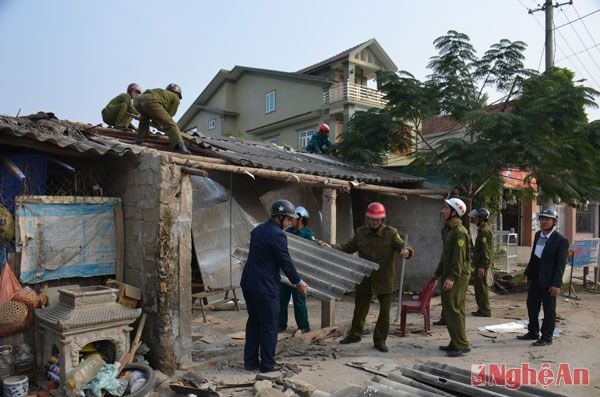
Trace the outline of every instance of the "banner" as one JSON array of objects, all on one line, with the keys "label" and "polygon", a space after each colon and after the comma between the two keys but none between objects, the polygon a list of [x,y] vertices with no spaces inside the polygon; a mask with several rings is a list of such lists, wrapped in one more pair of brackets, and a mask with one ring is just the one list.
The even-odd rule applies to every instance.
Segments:
[{"label": "banner", "polygon": [[576,241],[572,243],[570,248],[574,254],[572,259],[573,267],[597,266],[599,262],[598,262],[600,242],[600,239],[592,239],[586,240]]},{"label": "banner", "polygon": [[[34,203],[17,201],[16,210],[18,228],[17,237],[17,249],[22,252],[21,263],[20,280],[25,283],[30,283],[74,277],[86,277],[115,274],[117,252],[115,210],[120,204],[120,199],[104,198],[101,203],[81,202],[83,198],[78,198],[77,203]],[[99,198],[91,198],[98,202]]]}]

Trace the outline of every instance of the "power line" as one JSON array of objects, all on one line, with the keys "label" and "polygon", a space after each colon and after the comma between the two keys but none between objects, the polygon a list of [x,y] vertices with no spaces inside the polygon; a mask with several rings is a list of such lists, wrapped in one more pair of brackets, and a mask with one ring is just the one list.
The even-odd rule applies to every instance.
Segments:
[{"label": "power line", "polygon": [[[600,12],[600,9],[599,9],[580,17],[579,14],[578,15],[577,11],[574,11],[577,13],[578,17],[578,18],[572,21],[569,21],[569,22],[558,26],[554,28],[556,30],[573,23],[577,21],[587,17],[598,12]],[[587,26],[586,29],[587,31]],[[574,5],[573,6],[574,8]],[[583,24],[583,21],[582,22]],[[585,27],[585,24],[584,25]],[[589,34],[589,31],[588,32]]]},{"label": "power line", "polygon": [[568,59],[578,54],[580,54],[588,51],[595,48],[599,48],[600,46],[600,44],[596,44],[596,45],[589,47],[575,53],[563,58],[560,58],[557,62]]},{"label": "power line", "polygon": [[[581,21],[590,38],[592,41],[592,42],[598,50],[599,54],[600,53],[600,49],[595,41],[594,37],[593,36],[590,32],[586,24],[584,23],[586,22],[581,19],[584,17],[579,17],[579,14],[574,5],[573,7],[574,11]],[[600,11],[600,10],[593,11],[596,12]]]},{"label": "power line", "polygon": [[[600,85],[595,79],[592,73],[590,73],[586,66],[575,52],[571,46],[569,42],[564,36],[560,30],[557,30],[558,33],[565,42],[567,46],[586,72],[590,78],[594,81],[597,86],[600,86]],[[580,73],[580,75],[582,75],[583,76],[584,75]]]},{"label": "power line", "polygon": [[[579,33],[575,28],[575,26],[571,24],[572,25],[570,25],[578,39],[584,49],[586,45],[583,41]],[[594,58],[589,51],[584,51],[587,52],[593,62],[599,71],[600,71],[600,67]],[[563,12],[563,16],[570,22],[568,17],[565,12],[561,10]]]}]

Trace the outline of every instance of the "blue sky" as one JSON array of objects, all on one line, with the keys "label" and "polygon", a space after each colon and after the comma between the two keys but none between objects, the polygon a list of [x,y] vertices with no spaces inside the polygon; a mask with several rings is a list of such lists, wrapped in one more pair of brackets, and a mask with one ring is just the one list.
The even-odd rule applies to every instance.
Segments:
[{"label": "blue sky", "polygon": [[[534,69],[543,68],[544,17],[542,11],[530,16],[526,10],[538,7],[535,0],[427,0],[416,1],[382,0],[377,2],[353,1],[320,1],[232,0],[228,1],[88,0],[0,0],[0,47],[2,54],[0,65],[0,114],[12,115],[48,111],[54,112],[59,118],[92,123],[101,123],[100,109],[113,97],[124,90],[129,82],[138,82],[144,88],[164,87],[172,81],[181,85],[184,97],[176,116],[177,120],[218,71],[239,65],[286,71],[295,71],[329,57],[371,38],[376,38],[400,69],[409,71],[421,79],[427,75],[426,64],[434,52],[432,40],[452,29],[468,34],[480,54],[502,38],[525,41],[528,45],[526,65]],[[571,68],[584,83],[600,91],[600,11],[578,21],[558,29],[556,55],[557,65]],[[573,5],[555,9],[555,25],[558,26],[600,9],[600,0],[575,0]],[[600,110],[589,111],[592,120],[600,118]]]}]

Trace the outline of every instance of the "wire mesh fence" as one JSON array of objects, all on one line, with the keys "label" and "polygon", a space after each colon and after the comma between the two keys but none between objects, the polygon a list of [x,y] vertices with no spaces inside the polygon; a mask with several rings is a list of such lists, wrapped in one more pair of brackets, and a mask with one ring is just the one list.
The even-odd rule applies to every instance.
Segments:
[{"label": "wire mesh fence", "polygon": [[15,205],[15,198],[22,195],[35,196],[39,195],[60,196],[115,197],[117,192],[111,181],[110,171],[106,168],[104,162],[91,159],[71,159],[65,160],[44,156],[25,156],[18,158],[11,158],[8,164],[5,160],[0,166],[0,201],[10,212],[14,213]]}]

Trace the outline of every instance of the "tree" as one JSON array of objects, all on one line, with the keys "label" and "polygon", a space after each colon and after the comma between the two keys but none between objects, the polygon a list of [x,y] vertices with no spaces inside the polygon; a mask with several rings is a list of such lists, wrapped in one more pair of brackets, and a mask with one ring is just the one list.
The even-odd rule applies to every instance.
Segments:
[{"label": "tree", "polygon": [[[424,82],[420,81],[407,72],[380,74],[377,82],[389,101],[384,109],[357,113],[352,120],[338,152],[348,160],[366,164],[381,163],[390,147],[406,148],[411,145],[415,134],[425,149],[415,152],[411,170],[435,169],[454,184],[460,196],[466,198],[470,207],[475,197],[483,192],[496,191],[500,183],[500,172],[507,167],[515,167],[530,172],[530,183],[534,177],[543,188],[543,196],[571,201],[597,195],[598,183],[598,161],[597,157],[598,125],[588,126],[583,107],[594,105],[593,98],[597,93],[587,87],[575,86],[572,73],[565,69],[556,68],[545,74],[525,69],[523,64],[525,43],[518,41],[501,40],[478,58],[468,36],[455,31],[450,31],[433,42],[438,54],[430,59],[428,66],[432,72]],[[458,137],[441,139],[433,144],[422,133],[422,121],[437,116],[445,116],[454,121],[464,134]],[[487,89],[493,89],[506,95],[503,103],[492,113],[487,107]],[[589,170],[583,175],[577,170]],[[588,143],[576,145],[582,140]]]}]

